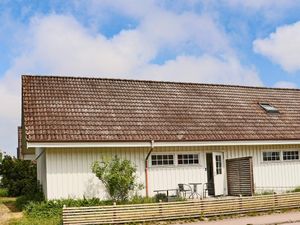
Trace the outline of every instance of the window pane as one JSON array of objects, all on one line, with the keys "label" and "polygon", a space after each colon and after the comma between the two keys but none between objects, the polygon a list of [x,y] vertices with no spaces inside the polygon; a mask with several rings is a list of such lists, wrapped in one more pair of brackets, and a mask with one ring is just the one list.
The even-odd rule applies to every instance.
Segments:
[{"label": "window pane", "polygon": [[186,165],[193,164],[199,164],[198,154],[180,154],[176,157],[178,157],[178,164],[188,164]]},{"label": "window pane", "polygon": [[284,151],[283,154],[283,160],[299,160],[299,152],[297,151]]},{"label": "window pane", "polygon": [[173,155],[153,155],[151,156],[152,164],[152,165],[156,166],[157,164],[157,166],[164,165],[174,165],[174,159]]},{"label": "window pane", "polygon": [[280,152],[276,151],[277,152],[263,152],[263,161],[279,161],[280,159]]}]

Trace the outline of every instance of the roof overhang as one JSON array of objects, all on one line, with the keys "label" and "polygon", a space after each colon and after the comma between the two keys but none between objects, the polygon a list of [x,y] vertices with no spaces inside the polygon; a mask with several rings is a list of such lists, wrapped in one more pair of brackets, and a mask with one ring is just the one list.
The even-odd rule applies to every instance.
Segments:
[{"label": "roof overhang", "polygon": [[167,142],[169,141],[156,141],[152,143],[152,141],[138,142],[27,142],[27,148],[85,148],[106,147],[106,148],[113,147],[152,147],[150,146],[159,147],[174,147],[179,146],[183,147],[196,146],[228,146],[251,145],[287,145],[300,144],[300,140],[267,140],[255,141],[249,140],[251,141],[173,141]]}]

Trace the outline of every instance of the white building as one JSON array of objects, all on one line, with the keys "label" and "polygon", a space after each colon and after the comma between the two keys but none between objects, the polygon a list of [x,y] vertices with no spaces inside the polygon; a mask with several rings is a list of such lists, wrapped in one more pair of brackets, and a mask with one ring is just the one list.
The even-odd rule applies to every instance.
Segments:
[{"label": "white building", "polygon": [[265,190],[284,191],[300,186],[300,176],[298,172],[300,168],[299,152],[300,148],[300,90],[234,86],[110,79],[40,76],[22,76],[22,115],[23,141],[26,151],[35,151],[38,168],[38,178],[42,183],[45,195],[48,199],[95,197],[106,198],[106,193],[101,183],[91,171],[91,165],[94,161],[113,156],[129,159],[136,165],[139,179],[146,188],[140,194],[153,196],[155,190],[177,188],[179,183],[208,183],[210,195],[248,195]]}]

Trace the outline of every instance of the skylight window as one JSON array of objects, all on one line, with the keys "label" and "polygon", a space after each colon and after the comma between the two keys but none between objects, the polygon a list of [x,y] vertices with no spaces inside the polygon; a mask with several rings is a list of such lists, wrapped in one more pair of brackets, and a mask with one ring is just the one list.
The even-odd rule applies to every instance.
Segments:
[{"label": "skylight window", "polygon": [[262,108],[266,111],[270,113],[279,113],[278,109],[270,104],[266,103],[259,103]]}]

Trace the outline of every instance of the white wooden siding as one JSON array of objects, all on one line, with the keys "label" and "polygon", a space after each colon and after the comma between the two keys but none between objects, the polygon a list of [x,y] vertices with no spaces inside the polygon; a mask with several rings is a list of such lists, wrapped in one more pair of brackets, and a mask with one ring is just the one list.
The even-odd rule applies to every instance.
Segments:
[{"label": "white wooden siding", "polygon": [[47,166],[46,158],[46,154],[42,148],[36,148],[35,151],[35,155],[34,159],[38,158],[37,159],[37,178],[40,183],[42,186],[44,194],[46,195],[47,191],[47,175],[46,164]]},{"label": "white wooden siding", "polygon": [[[278,162],[262,162],[262,151],[276,149],[300,149],[300,145],[275,145],[273,146],[268,145],[264,146],[251,146],[201,147],[165,147],[155,148],[152,154],[159,153],[171,153],[175,154],[184,153],[199,153],[199,165],[152,166],[149,162],[149,195],[154,196],[154,190],[163,189],[170,189],[177,188],[178,183],[200,182],[204,183],[207,182],[206,167],[206,160],[205,156],[207,152],[224,152],[224,159],[253,156],[254,183],[256,191],[263,190],[283,190],[298,186],[300,185],[300,161]],[[117,155],[123,159],[129,159],[136,165],[139,182],[145,184],[145,158],[150,148],[78,148],[52,149],[48,148],[46,152],[47,180],[47,192],[46,196],[48,199],[65,198],[69,198],[96,197],[105,198],[106,196],[103,186],[91,171],[91,166],[94,161],[99,160]],[[141,190],[141,194],[145,195],[145,190]],[[224,172],[226,173],[224,160]],[[225,187],[227,186],[225,176]]]},{"label": "white wooden siding", "polygon": [[[81,198],[85,197],[87,198],[94,197],[105,198],[106,194],[103,186],[96,176],[92,173],[91,166],[93,162],[97,160],[100,161],[106,158],[111,158],[116,155],[121,158],[130,160],[137,166],[137,175],[139,179],[139,183],[145,184],[145,165],[144,161],[147,154],[147,149],[126,149],[128,148],[118,149],[111,148],[105,149],[66,149],[46,149],[47,161],[47,176],[48,192],[46,197],[49,199],[64,198]],[[145,195],[144,190],[141,194]]]}]

